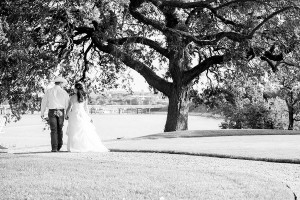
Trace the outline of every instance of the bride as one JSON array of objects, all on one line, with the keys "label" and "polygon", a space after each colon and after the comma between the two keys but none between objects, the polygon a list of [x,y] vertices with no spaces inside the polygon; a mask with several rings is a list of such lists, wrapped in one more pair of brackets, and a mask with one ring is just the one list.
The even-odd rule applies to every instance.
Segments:
[{"label": "bride", "polygon": [[66,119],[69,120],[66,134],[68,135],[67,150],[71,152],[108,152],[109,150],[103,145],[99,136],[96,131],[96,129],[92,122],[92,120],[88,114],[86,94],[81,83],[76,83],[74,90],[75,94],[72,96],[70,98],[69,104],[66,113]]}]

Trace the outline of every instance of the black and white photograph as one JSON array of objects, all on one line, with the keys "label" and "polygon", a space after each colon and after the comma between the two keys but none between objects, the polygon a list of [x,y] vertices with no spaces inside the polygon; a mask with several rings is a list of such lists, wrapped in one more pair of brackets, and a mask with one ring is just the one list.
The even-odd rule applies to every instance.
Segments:
[{"label": "black and white photograph", "polygon": [[300,0],[70,0],[1,0],[0,5],[0,200],[214,200],[296,200],[300,198]]}]

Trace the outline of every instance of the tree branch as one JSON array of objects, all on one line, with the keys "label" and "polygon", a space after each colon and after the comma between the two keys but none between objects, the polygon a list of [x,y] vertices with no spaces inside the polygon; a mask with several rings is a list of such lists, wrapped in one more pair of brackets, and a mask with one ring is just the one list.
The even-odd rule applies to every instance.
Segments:
[{"label": "tree branch", "polygon": [[233,41],[237,42],[241,42],[248,39],[251,39],[251,36],[242,34],[235,32],[229,31],[231,32],[220,32],[214,35],[210,35],[206,36],[205,37],[200,39],[194,40],[194,42],[200,45],[213,45],[218,44],[216,43],[224,38],[227,38]]},{"label": "tree branch", "polygon": [[81,44],[83,42],[87,41],[90,37],[90,35],[86,35],[78,39],[73,39],[73,43],[77,45]]},{"label": "tree branch", "polygon": [[107,39],[107,42],[112,43],[110,44],[122,45],[126,43],[138,43],[146,45],[155,50],[162,55],[168,58],[169,58],[168,52],[167,49],[164,48],[160,46],[161,45],[157,42],[144,37],[123,37],[125,38],[113,39]]},{"label": "tree branch", "polygon": [[208,6],[210,5],[208,4],[212,2],[215,0],[210,0],[194,2],[188,2],[181,0],[148,0],[158,7],[173,7],[186,9],[191,8],[197,8],[201,7],[202,8]]},{"label": "tree branch", "polygon": [[204,37],[196,36],[190,33],[183,31],[170,28],[166,28],[165,31],[167,31],[171,32],[175,34],[178,34],[184,37],[190,41],[190,42],[194,41],[197,45],[201,46],[212,45],[216,45],[221,39],[226,38],[227,38],[233,41],[240,42],[241,42],[247,39],[251,39],[252,38],[248,35],[241,34],[236,32],[221,32],[213,35],[209,35]]},{"label": "tree branch", "polygon": [[210,7],[207,8],[214,14],[214,16],[221,20],[224,24],[230,25],[241,28],[245,26],[242,24],[237,23],[231,20],[229,20],[222,16],[217,13],[217,10],[210,6]]},{"label": "tree branch", "polygon": [[[211,7],[211,3],[213,3],[216,1],[214,0],[199,1],[189,2],[185,0],[148,0],[158,7],[162,8],[163,7],[173,7],[186,9],[193,8],[207,8]],[[216,10],[219,9],[226,7],[232,4],[235,4],[245,2],[253,2],[262,3],[261,1],[257,0],[235,0],[219,5],[221,6],[215,7]]]},{"label": "tree branch", "polygon": [[137,8],[145,1],[141,0],[130,0],[129,9],[130,14],[136,19],[141,22],[147,25],[148,25],[152,26],[158,30],[162,31],[163,33],[165,30],[165,25],[157,21],[147,18],[143,15],[137,11]]},{"label": "tree branch", "polygon": [[128,54],[118,49],[115,45],[108,43],[108,45],[104,45],[104,44],[97,40],[97,38],[92,38],[93,41],[95,46],[100,50],[117,58],[126,65],[130,68],[136,71],[143,76],[149,85],[155,88],[167,96],[171,96],[171,91],[172,83],[168,82],[162,78],[158,76],[155,72],[146,65],[139,61],[134,59]]},{"label": "tree branch", "polygon": [[225,60],[226,55],[225,54],[223,55],[212,56],[208,58],[201,62],[197,65],[191,69],[187,71],[184,72],[183,77],[183,83],[186,84],[190,83],[193,79],[197,77],[203,72],[208,69],[213,65],[218,64],[222,64]]},{"label": "tree branch", "polygon": [[260,4],[264,4],[260,1],[258,0],[233,0],[235,1],[231,1],[223,4],[215,8],[217,10],[221,9],[225,7],[227,7],[233,4],[241,3],[244,2],[242,3],[249,2],[255,2]]},{"label": "tree branch", "polygon": [[195,9],[191,11],[190,12],[188,16],[185,21],[185,23],[188,27],[191,23],[192,19],[195,14],[196,16],[196,14],[198,11],[198,9]]},{"label": "tree branch", "polygon": [[93,46],[93,43],[91,43],[88,47],[84,53],[84,67],[82,77],[78,80],[84,82],[85,82],[86,76],[86,74],[89,69],[88,65],[89,63],[89,61],[87,59],[87,55],[90,50]]},{"label": "tree branch", "polygon": [[252,37],[258,29],[262,27],[265,23],[278,14],[290,9],[294,8],[296,7],[290,6],[288,7],[286,7],[274,12],[274,13],[271,14],[267,17],[259,24],[251,31],[249,35]]},{"label": "tree branch", "polygon": [[[164,33],[169,32],[179,34],[196,43],[201,46],[210,45],[215,45],[217,42],[226,37],[234,41],[240,42],[243,40],[252,38],[250,36],[234,32],[224,32],[209,36],[205,37],[205,39],[200,39],[193,35],[187,32],[167,27],[165,24],[147,18],[143,15],[138,12],[137,9],[145,0],[141,0],[137,1],[131,0],[129,8],[131,15],[136,19],[140,21],[145,24],[150,25]],[[216,10],[211,6],[209,4],[210,1],[192,2],[172,1],[150,0],[148,0],[158,7],[161,8],[165,6],[181,8],[193,8],[197,7],[206,8],[210,9],[219,18],[225,23],[238,25],[231,21],[226,19],[221,16],[217,15]],[[207,38],[216,38],[213,40]]]},{"label": "tree branch", "polygon": [[94,29],[89,27],[76,27],[75,30],[75,36],[83,34],[91,35],[93,33]]}]

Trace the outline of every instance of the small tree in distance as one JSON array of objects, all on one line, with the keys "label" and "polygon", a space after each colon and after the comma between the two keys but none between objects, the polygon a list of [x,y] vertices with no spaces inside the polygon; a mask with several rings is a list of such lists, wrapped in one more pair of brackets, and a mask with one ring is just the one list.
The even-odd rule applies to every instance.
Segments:
[{"label": "small tree in distance", "polygon": [[300,121],[300,71],[298,67],[289,67],[289,69],[286,65],[286,67],[282,67],[279,71],[279,72],[274,75],[273,74],[272,81],[273,81],[278,85],[277,90],[277,96],[278,96],[285,101],[287,109],[288,117],[288,130],[293,130],[295,121]]},{"label": "small tree in distance", "polygon": [[231,129],[274,129],[276,125],[276,121],[272,116],[272,112],[269,108],[268,104],[263,98],[264,89],[255,76],[248,80],[238,79],[233,79],[228,83],[222,85],[210,87],[204,90],[204,91],[199,98],[203,99],[202,103],[210,109],[214,109],[225,117],[225,122],[220,126],[224,129],[230,128]]}]

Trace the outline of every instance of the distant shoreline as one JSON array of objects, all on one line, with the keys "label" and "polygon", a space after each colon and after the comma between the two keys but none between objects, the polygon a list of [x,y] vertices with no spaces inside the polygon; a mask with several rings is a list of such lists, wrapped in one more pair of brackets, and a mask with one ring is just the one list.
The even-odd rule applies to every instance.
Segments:
[{"label": "distant shoreline", "polygon": [[[90,112],[90,115],[156,115],[154,114],[163,115],[167,115],[167,112],[165,111],[151,111],[151,113],[138,113],[140,114],[134,113],[120,113],[122,114],[116,113],[95,113],[91,114]],[[189,115],[192,116],[198,116],[217,119],[222,119],[223,117],[221,115],[208,113],[189,112]],[[36,112],[33,114],[26,114],[20,116],[33,115],[40,115],[40,112]]]},{"label": "distant shoreline", "polygon": [[[219,119],[223,119],[224,117],[218,114],[204,113],[193,112],[189,112],[189,115],[192,116],[199,116],[209,118]],[[152,112],[149,114],[165,114],[166,116],[167,112],[165,111],[155,111],[157,112]]]}]

